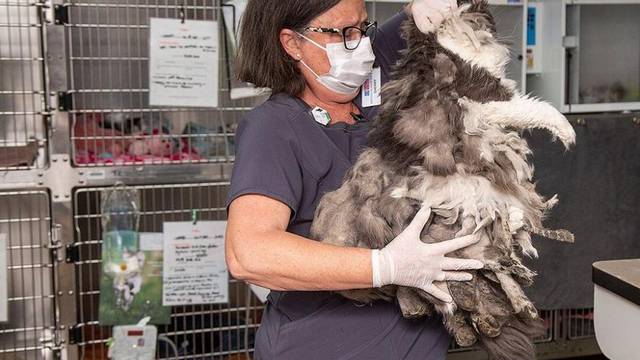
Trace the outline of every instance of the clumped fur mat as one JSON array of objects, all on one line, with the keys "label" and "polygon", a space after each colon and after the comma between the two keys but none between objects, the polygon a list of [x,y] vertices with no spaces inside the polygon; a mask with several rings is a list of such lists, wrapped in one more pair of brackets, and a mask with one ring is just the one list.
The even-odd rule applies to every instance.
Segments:
[{"label": "clumped fur mat", "polygon": [[535,273],[523,265],[521,256],[538,257],[529,234],[535,233],[560,241],[573,242],[573,235],[565,230],[551,230],[543,228],[542,221],[558,200],[555,196],[547,200],[538,194],[532,181],[533,169],[527,158],[532,152],[518,131],[534,128],[546,129],[567,148],[575,142],[575,132],[565,117],[549,104],[519,92],[515,82],[505,77],[505,69],[509,61],[509,50],[496,36],[495,23],[485,0],[459,0],[460,8],[432,33],[422,34],[411,19],[404,23],[402,31],[408,46],[395,68],[391,81],[383,87],[383,103],[368,138],[368,146],[347,174],[341,187],[325,195],[317,208],[311,230],[312,238],[337,245],[381,249],[406,227],[421,206],[431,207],[432,216],[420,235],[423,242],[432,243],[472,234],[480,239],[476,244],[449,254],[456,257],[477,259],[485,262],[485,268],[472,272],[474,279],[467,282],[435,282],[438,287],[452,295],[455,304],[446,304],[418,289],[394,286],[380,288],[343,291],[345,297],[365,303],[380,299],[392,301],[396,298],[406,318],[429,316],[434,310],[442,314],[447,328],[460,346],[481,345],[496,360],[535,359],[532,338],[542,334],[543,326],[536,309],[521,289],[532,284]]}]

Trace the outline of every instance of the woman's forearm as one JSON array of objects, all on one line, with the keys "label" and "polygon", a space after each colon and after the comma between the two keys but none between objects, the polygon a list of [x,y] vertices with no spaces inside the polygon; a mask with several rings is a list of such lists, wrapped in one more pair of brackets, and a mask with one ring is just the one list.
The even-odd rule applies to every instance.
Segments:
[{"label": "woman's forearm", "polygon": [[241,238],[242,234],[227,234],[236,237],[228,250],[228,260],[231,254],[230,270],[235,277],[273,290],[338,290],[360,288],[367,288],[372,286],[371,262],[371,250],[359,248],[346,248],[317,242],[282,230],[273,230],[254,235],[251,240]]}]

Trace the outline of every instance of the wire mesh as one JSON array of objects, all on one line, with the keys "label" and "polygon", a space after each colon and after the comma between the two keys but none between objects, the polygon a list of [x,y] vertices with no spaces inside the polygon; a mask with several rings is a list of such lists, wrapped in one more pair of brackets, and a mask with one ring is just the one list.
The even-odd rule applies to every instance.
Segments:
[{"label": "wire mesh", "polygon": [[594,323],[593,308],[578,308],[576,309],[570,309],[566,310],[562,320],[566,329],[568,338],[573,340],[594,337],[595,335]]},{"label": "wire mesh", "polygon": [[16,191],[12,192],[0,192],[0,234],[6,238],[6,260],[7,268],[0,271],[7,273],[8,306],[8,322],[0,322],[0,359],[7,360],[22,359],[50,359],[52,354],[48,347],[55,345],[53,337],[55,328],[54,311],[53,266],[51,252],[49,248],[51,223],[49,199],[48,193],[41,191]]},{"label": "wire mesh", "polygon": [[[228,33],[223,25],[222,8],[219,0],[72,0],[68,3],[69,19],[67,29],[69,49],[70,89],[73,107],[71,111],[73,151],[76,166],[86,166],[119,164],[130,165],[142,163],[169,164],[231,162],[234,157],[234,132],[240,115],[254,106],[263,97],[232,100],[230,94],[233,72],[233,34]],[[218,21],[220,37],[219,75],[219,102],[217,108],[149,107],[149,18],[178,18],[183,8],[186,20],[209,20]]]},{"label": "wire mesh", "polygon": [[[229,287],[229,303],[223,304],[172,306],[170,325],[159,326],[157,333],[167,335],[179,348],[179,359],[248,359],[252,352],[254,335],[261,320],[262,305],[245,283],[230,278]],[[106,341],[111,335],[110,328],[99,324],[99,286],[102,236],[101,232],[100,193],[101,188],[84,188],[74,193],[74,221],[76,229],[75,244],[78,248],[79,260],[75,263],[78,285],[78,322],[81,333],[79,344],[81,359],[106,359]],[[162,232],[162,223],[168,221],[191,221],[192,211],[196,209],[199,220],[225,220],[224,204],[228,183],[199,183],[193,184],[141,186],[130,188],[137,189],[140,196],[140,232]],[[163,346],[158,346],[157,358],[174,358],[173,353]]]},{"label": "wire mesh", "polygon": [[534,339],[535,343],[543,343],[552,341],[557,331],[556,332],[557,311],[553,310],[540,310],[539,313],[544,325],[545,330],[544,334]]},{"label": "wire mesh", "polygon": [[44,82],[44,66],[41,12],[37,2],[22,0],[0,0],[0,170],[9,170],[39,168],[44,167],[44,152],[46,141],[46,125],[44,113],[46,109]]}]

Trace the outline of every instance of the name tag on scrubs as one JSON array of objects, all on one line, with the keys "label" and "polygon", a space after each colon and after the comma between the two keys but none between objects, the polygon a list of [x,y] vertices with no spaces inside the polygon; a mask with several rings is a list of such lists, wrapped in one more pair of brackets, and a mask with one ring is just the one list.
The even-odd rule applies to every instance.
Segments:
[{"label": "name tag on scrubs", "polygon": [[330,121],[330,116],[328,112],[321,108],[317,106],[312,110],[312,114],[314,117],[315,121],[316,121],[321,124],[326,126]]},{"label": "name tag on scrubs", "polygon": [[365,81],[362,88],[362,107],[368,107],[377,106],[381,104],[381,69],[378,67],[373,68],[372,72],[368,80]]}]

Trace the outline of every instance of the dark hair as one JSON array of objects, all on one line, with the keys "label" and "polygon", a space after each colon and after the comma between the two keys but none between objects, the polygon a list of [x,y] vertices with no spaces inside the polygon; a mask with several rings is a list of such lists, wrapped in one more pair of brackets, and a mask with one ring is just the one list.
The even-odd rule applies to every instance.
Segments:
[{"label": "dark hair", "polygon": [[273,93],[283,92],[293,95],[299,95],[305,88],[305,81],[295,62],[286,52],[280,42],[279,36],[282,29],[298,30],[307,26],[312,20],[340,2],[340,0],[249,0],[241,21],[239,46],[236,58],[237,77],[242,81],[253,83],[258,87],[266,87],[271,89]]}]

